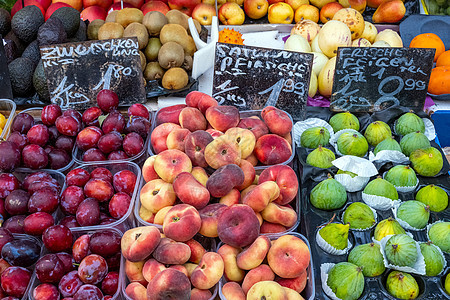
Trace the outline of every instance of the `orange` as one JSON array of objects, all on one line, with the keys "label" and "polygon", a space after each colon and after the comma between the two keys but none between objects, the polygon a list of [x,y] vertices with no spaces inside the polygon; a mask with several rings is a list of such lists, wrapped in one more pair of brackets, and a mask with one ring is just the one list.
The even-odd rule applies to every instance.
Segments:
[{"label": "orange", "polygon": [[435,95],[448,94],[450,94],[450,66],[440,66],[442,67],[437,67],[432,70],[428,87],[428,92]]},{"label": "orange", "polygon": [[424,33],[418,35],[414,37],[409,46],[411,48],[435,48],[436,50],[434,58],[435,63],[436,62],[438,58],[445,50],[445,46],[442,40],[436,34],[432,33]]},{"label": "orange", "polygon": [[450,50],[447,50],[439,56],[436,62],[436,66],[438,67],[443,66],[450,66]]}]

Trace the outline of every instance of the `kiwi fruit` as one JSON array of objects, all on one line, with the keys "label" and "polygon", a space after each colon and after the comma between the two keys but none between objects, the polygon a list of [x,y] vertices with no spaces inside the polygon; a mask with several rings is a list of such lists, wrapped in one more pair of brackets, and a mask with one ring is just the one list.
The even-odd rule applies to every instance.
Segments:
[{"label": "kiwi fruit", "polygon": [[118,10],[114,10],[110,12],[107,16],[105,20],[105,22],[114,22],[116,21],[116,17],[119,11]]},{"label": "kiwi fruit", "polygon": [[185,30],[188,30],[189,26],[188,21],[188,16],[180,11],[178,10],[173,9],[173,10],[168,11],[165,16],[167,19],[169,24],[178,24],[182,26]]},{"label": "kiwi fruit", "polygon": [[148,61],[156,61],[158,58],[158,54],[160,49],[162,45],[159,39],[160,38],[150,38],[146,48],[145,48],[144,52],[146,57]]},{"label": "kiwi fruit", "polygon": [[120,9],[116,16],[115,21],[121,25],[125,28],[130,24],[135,22],[140,23],[142,23],[144,17],[143,13],[140,9],[134,8],[125,8],[121,10]]},{"label": "kiwi fruit", "polygon": [[160,35],[159,34],[161,30],[164,25],[168,24],[168,21],[165,15],[158,11],[151,11],[146,14],[143,19],[142,24],[147,28],[149,35],[154,36]]},{"label": "kiwi fruit", "polygon": [[192,37],[188,35],[186,30],[182,26],[178,24],[167,24],[161,29],[160,36],[160,40],[162,44],[169,42],[175,42],[181,45],[184,50],[186,55],[192,56],[196,50],[195,42]]},{"label": "kiwi fruit", "polygon": [[169,42],[163,45],[162,45],[159,51],[158,56],[158,61],[162,68],[169,69],[175,67],[179,67],[183,64],[185,55],[182,46],[175,42]]},{"label": "kiwi fruit", "polygon": [[123,37],[137,37],[139,46],[139,49],[143,49],[147,46],[149,38],[148,37],[148,33],[146,27],[140,23],[135,22],[130,24],[125,28],[123,35]]},{"label": "kiwi fruit", "polygon": [[187,72],[184,69],[176,67],[168,70],[164,73],[162,80],[162,86],[167,89],[172,89],[174,90],[183,88],[187,85],[189,80]]},{"label": "kiwi fruit", "polygon": [[99,28],[106,22],[100,19],[96,19],[89,23],[87,30],[87,36],[89,40],[97,40],[98,38],[98,34]]},{"label": "kiwi fruit", "polygon": [[163,76],[165,72],[165,70],[160,66],[158,62],[149,62],[146,66],[144,72],[144,78],[147,80],[154,80],[161,79]]},{"label": "kiwi fruit", "polygon": [[193,64],[193,60],[192,56],[190,56],[186,55],[184,58],[184,63],[183,61],[182,68],[183,68],[187,71],[188,71],[192,70]]},{"label": "kiwi fruit", "polygon": [[124,33],[124,29],[121,25],[117,23],[107,22],[102,25],[98,30],[98,39],[101,40],[105,39],[122,38]]},{"label": "kiwi fruit", "polygon": [[144,71],[146,66],[146,59],[145,54],[141,51],[139,51],[141,66],[141,70]]}]

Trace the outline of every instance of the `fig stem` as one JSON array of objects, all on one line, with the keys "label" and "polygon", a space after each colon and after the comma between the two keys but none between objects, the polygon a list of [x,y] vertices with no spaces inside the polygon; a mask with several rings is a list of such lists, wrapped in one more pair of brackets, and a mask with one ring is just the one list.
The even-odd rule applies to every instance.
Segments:
[{"label": "fig stem", "polygon": [[333,222],[334,218],[336,217],[336,213],[334,213],[330,220],[325,224],[323,225],[318,226],[317,228],[322,228],[328,225]]}]

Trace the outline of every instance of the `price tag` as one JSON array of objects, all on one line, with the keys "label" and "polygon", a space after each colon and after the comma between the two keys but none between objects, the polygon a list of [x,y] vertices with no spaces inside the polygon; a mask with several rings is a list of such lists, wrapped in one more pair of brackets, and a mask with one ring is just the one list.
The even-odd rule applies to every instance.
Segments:
[{"label": "price tag", "polygon": [[110,89],[118,94],[120,107],[136,103],[141,103],[146,101],[137,37],[127,38],[81,42],[44,46],[40,47],[41,54],[50,94],[51,102],[60,105],[62,109],[72,108],[77,109],[85,109],[96,104],[96,95],[103,89]]},{"label": "price tag", "polygon": [[305,116],[305,111],[308,94],[310,77],[312,70],[313,55],[309,53],[304,53],[231,44],[217,43],[216,47],[212,96],[222,105],[235,105],[241,110],[250,110],[261,109],[266,106],[275,106],[290,113],[295,120],[302,120]]},{"label": "price tag", "polygon": [[416,111],[423,110],[425,100],[434,57],[435,49],[415,48],[388,48],[366,47],[343,47],[338,49],[330,107],[331,111],[373,112],[378,111],[394,106],[401,106],[408,107]]}]

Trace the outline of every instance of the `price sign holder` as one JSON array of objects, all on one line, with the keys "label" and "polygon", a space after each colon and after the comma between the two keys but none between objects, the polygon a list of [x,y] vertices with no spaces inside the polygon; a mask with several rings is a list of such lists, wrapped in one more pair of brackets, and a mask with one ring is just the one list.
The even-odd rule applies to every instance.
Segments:
[{"label": "price sign holder", "polygon": [[304,120],[309,87],[310,77],[312,70],[313,54],[240,45],[217,43],[216,45],[212,96],[222,105],[235,105],[241,110],[250,110],[261,109],[266,106],[275,106],[286,111],[291,114],[294,120]]},{"label": "price sign holder", "polygon": [[40,47],[41,54],[47,79],[51,102],[59,105],[64,109],[70,108],[75,109],[85,109],[96,104],[96,95],[103,89],[109,89],[117,93],[120,106],[126,106],[136,103],[144,103],[146,99],[137,37],[69,43],[45,46]]},{"label": "price sign holder", "polygon": [[376,112],[394,106],[404,106],[416,111],[423,110],[425,100],[434,57],[435,49],[419,48],[389,48],[367,47],[340,47],[338,49],[330,107],[331,111],[370,112]]},{"label": "price sign holder", "polygon": [[3,42],[3,38],[0,34],[0,99],[13,99],[13,95],[12,90],[9,74],[7,60]]}]

